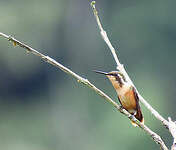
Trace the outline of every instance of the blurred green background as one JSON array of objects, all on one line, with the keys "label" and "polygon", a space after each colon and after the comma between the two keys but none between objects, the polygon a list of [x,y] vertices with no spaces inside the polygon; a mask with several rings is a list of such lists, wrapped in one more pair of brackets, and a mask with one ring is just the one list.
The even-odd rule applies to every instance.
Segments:
[{"label": "blurred green background", "polygon": [[[100,150],[115,150],[120,149],[125,150],[134,149],[138,150],[159,149],[159,146],[154,143],[151,138],[138,128],[133,128],[128,119],[115,110],[113,107],[91,90],[80,84],[74,79],[58,69],[44,62],[37,57],[26,53],[22,48],[14,47],[6,40],[0,37],[0,130],[0,148],[6,150],[88,150],[93,149]],[[143,96],[147,99],[150,104],[166,118],[170,115],[174,120],[176,114],[175,110],[176,76],[175,66],[176,46],[176,26],[175,11],[176,1],[152,0],[113,0],[109,1],[105,0],[97,1],[97,8],[105,29],[107,32],[115,48],[119,48],[118,55],[121,61],[125,66],[136,86]],[[90,5],[90,1],[84,0],[32,0],[28,1],[20,0],[0,0],[0,31],[13,36],[45,54],[50,56],[82,76],[89,79],[93,83],[117,101],[116,93],[107,79],[103,76],[94,73],[92,70],[96,69],[106,71],[115,70],[115,63],[109,50],[101,38]],[[160,134],[163,138],[167,145],[171,145],[172,139],[165,128],[157,121],[145,107],[141,104],[146,124],[153,130]]]}]

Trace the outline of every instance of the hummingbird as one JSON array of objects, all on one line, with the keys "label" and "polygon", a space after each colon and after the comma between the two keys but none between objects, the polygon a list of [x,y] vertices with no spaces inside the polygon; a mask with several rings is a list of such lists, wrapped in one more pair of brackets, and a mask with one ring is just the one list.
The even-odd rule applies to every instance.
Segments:
[{"label": "hummingbird", "polygon": [[[132,115],[134,115],[136,119],[137,119],[143,124],[144,124],[144,120],[139,103],[139,99],[138,94],[135,89],[134,86],[127,82],[125,78],[121,72],[117,71],[106,72],[100,71],[95,70],[95,72],[101,74],[106,75],[111,82],[117,93],[118,99],[122,107],[126,110]],[[132,125],[136,126],[138,125],[131,121]]]}]

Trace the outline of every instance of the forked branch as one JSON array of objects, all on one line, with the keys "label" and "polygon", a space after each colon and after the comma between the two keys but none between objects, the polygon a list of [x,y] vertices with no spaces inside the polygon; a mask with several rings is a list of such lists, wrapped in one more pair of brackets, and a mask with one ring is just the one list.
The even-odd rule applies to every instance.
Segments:
[{"label": "forked branch", "polygon": [[[121,64],[118,57],[117,56],[116,52],[109,39],[107,35],[105,30],[103,28],[98,15],[98,12],[95,6],[95,1],[92,1],[91,4],[93,11],[95,17],[100,31],[102,37],[105,42],[108,46],[111,51],[111,52],[113,56],[117,66],[117,70],[118,70],[125,76],[126,80],[130,83],[136,88],[134,85],[132,81],[126,71],[123,65],[124,64]],[[142,97],[137,90],[137,89],[135,90],[138,92],[140,101],[144,104],[147,108],[157,119],[161,121],[164,126],[168,128],[168,121],[161,116],[146,100]]]},{"label": "forked branch", "polygon": [[92,83],[87,80],[88,79],[83,78],[69,69],[64,66],[53,59],[52,58],[41,53],[29,46],[19,41],[13,37],[0,32],[0,36],[4,37],[4,38],[8,39],[8,41],[12,42],[15,47],[17,45],[23,48],[29,52],[35,55],[40,57],[43,60],[51,64],[60,69],[66,73],[77,79],[78,82],[83,84],[90,88],[95,92],[102,97],[108,102],[114,106],[117,110],[126,116],[132,121],[134,122],[149,135],[151,136],[156,143],[160,145],[160,147],[164,150],[168,150],[166,146],[159,135],[158,135],[146,126],[142,124],[133,116],[124,109],[122,109],[119,105],[103,92],[92,84]]},{"label": "forked branch", "polygon": [[[129,83],[130,83],[136,88],[133,83],[126,71],[123,65],[124,64],[121,64],[117,56],[116,52],[109,39],[107,35],[105,30],[103,28],[98,15],[98,12],[95,6],[95,1],[92,1],[91,4],[91,6],[93,10],[94,15],[96,19],[96,21],[98,25],[101,35],[103,39],[108,46],[111,51],[111,52],[113,56],[117,66],[117,70],[119,70],[125,77]],[[168,129],[173,137],[173,144],[171,150],[176,150],[176,122],[172,121],[170,117],[168,119],[170,120],[168,121],[163,117],[148,103],[139,93],[137,89],[136,90],[138,93],[140,101],[145,105],[145,106],[153,115],[154,116]]]}]

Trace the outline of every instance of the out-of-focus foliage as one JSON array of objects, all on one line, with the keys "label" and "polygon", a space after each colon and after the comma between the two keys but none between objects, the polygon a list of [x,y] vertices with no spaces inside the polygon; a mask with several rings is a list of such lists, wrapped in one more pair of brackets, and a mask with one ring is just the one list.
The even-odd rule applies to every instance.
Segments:
[{"label": "out-of-focus foliage", "polygon": [[[137,150],[160,149],[144,132],[137,128],[133,128],[128,119],[124,117],[91,90],[79,84],[73,79],[61,71],[30,54],[28,54],[22,49],[18,47],[14,47],[1,37],[0,42],[0,120],[0,148],[6,150],[88,150],[92,149],[111,150],[115,150],[120,149],[124,150],[135,149]],[[171,116],[174,120],[176,115],[175,109],[176,75],[175,66],[176,46],[175,42],[176,38],[176,26],[175,11],[176,1],[147,0],[117,0],[107,1],[108,0],[97,1],[97,8],[104,26],[115,48],[119,48],[118,55],[121,61],[125,66],[138,89],[151,105],[165,117]],[[116,94],[108,80],[104,77],[94,73],[90,70],[96,69],[107,71],[115,70],[115,63],[109,50],[101,38],[90,6],[89,1],[77,0],[32,0],[28,1],[20,0],[0,0],[0,31],[11,35],[55,59],[64,65],[70,68],[77,73],[87,78],[97,86],[113,98],[117,100]],[[155,118],[142,106],[146,125],[162,135],[167,144],[171,144],[171,138],[167,132]]]}]

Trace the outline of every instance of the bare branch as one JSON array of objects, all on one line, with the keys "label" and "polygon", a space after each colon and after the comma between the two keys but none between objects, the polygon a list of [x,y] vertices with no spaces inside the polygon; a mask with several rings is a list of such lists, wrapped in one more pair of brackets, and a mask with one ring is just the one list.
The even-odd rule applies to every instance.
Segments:
[{"label": "bare branch", "polygon": [[112,104],[117,110],[126,116],[132,121],[134,122],[149,135],[151,136],[156,143],[160,145],[163,150],[168,150],[166,146],[162,140],[161,137],[151,130],[146,126],[142,124],[133,116],[124,109],[122,109],[119,105],[103,92],[92,84],[92,83],[87,80],[88,79],[83,78],[72,71],[56,61],[48,56],[45,55],[41,53],[27,45],[19,41],[13,37],[0,32],[0,36],[1,36],[7,39],[11,42],[12,42],[15,47],[17,45],[23,48],[29,52],[30,52],[35,55],[40,57],[43,60],[51,64],[60,69],[66,73],[77,79],[78,82],[83,84],[87,86],[93,90],[95,92],[102,97],[108,102]]},{"label": "bare branch", "polygon": [[[96,19],[98,26],[100,30],[101,35],[103,39],[108,46],[111,51],[111,52],[113,55],[115,61],[117,65],[117,69],[123,74],[129,83],[130,83],[136,88],[133,83],[126,71],[123,65],[124,64],[121,64],[118,58],[114,48],[111,43],[107,35],[105,30],[103,28],[98,15],[98,12],[95,6],[95,1],[92,1],[91,5],[93,10],[94,15]],[[145,99],[140,95],[137,89],[135,90],[138,92],[140,101],[144,104],[149,111],[159,120],[160,120],[165,127],[168,128],[168,121],[161,116]]]},{"label": "bare branch", "polygon": [[170,117],[168,117],[169,123],[169,130],[173,137],[174,138],[172,148],[171,146],[171,150],[176,150],[176,122],[172,121]]}]

